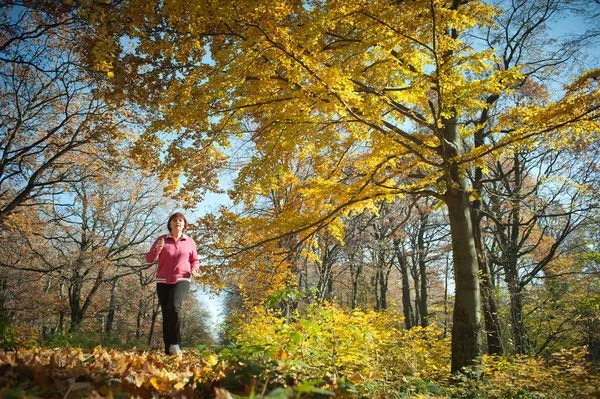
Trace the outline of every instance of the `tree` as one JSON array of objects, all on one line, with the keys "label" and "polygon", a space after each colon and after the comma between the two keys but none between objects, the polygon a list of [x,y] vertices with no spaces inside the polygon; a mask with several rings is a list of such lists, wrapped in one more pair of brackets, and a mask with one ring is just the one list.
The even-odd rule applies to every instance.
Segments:
[{"label": "tree", "polygon": [[[403,222],[393,240],[394,251],[397,261],[395,265],[400,273],[402,281],[402,300],[406,327],[410,328],[419,325],[426,327],[429,323],[429,313],[430,279],[432,281],[431,264],[441,257],[446,250],[442,244],[441,248],[439,244],[448,241],[447,232],[443,231],[441,215],[433,210],[435,204],[426,198],[412,203],[412,217]],[[411,287],[414,286],[414,307],[412,302]]]},{"label": "tree", "polygon": [[97,170],[93,172],[81,165],[82,175],[94,175],[94,178],[68,183],[68,194],[53,197],[52,205],[41,208],[40,222],[44,222],[44,227],[39,225],[29,231],[27,223],[15,224],[15,228],[20,230],[21,236],[28,244],[28,250],[36,261],[33,265],[17,260],[11,263],[2,263],[5,267],[52,276],[55,283],[65,288],[72,331],[78,330],[87,314],[93,306],[98,291],[107,284],[115,289],[117,280],[127,275],[136,274],[140,268],[149,268],[142,262],[145,245],[164,225],[155,219],[163,201],[160,196],[160,185],[132,171],[115,174],[116,170],[106,171]]},{"label": "tree", "polygon": [[[145,3],[128,0],[98,10],[110,51],[97,52],[97,64],[115,76],[115,88],[134,99],[141,99],[159,118],[141,139],[138,154],[154,154],[163,129],[175,135],[168,147],[165,162],[155,166],[166,176],[188,176],[181,189],[187,193],[202,193],[225,157],[222,150],[235,138],[246,139],[254,149],[268,155],[250,159],[241,169],[234,187],[238,203],[250,204],[283,181],[294,180],[294,172],[279,160],[294,153],[299,164],[311,162],[316,174],[298,184],[289,195],[299,205],[281,210],[273,219],[253,215],[243,220],[229,213],[241,227],[224,249],[230,254],[260,248],[260,253],[278,254],[275,242],[292,234],[302,243],[324,228],[341,238],[344,218],[372,207],[377,201],[394,199],[407,194],[431,195],[447,206],[451,233],[456,291],[452,331],[452,372],[473,364],[482,352],[478,262],[471,213],[471,188],[466,171],[482,163],[484,156],[498,156],[522,145],[532,145],[539,136],[552,134],[560,147],[570,138],[597,128],[599,102],[597,70],[580,76],[562,91],[553,104],[500,109],[489,134],[495,140],[482,146],[465,146],[465,141],[472,141],[482,125],[468,123],[468,116],[490,107],[488,97],[508,94],[524,78],[520,67],[495,70],[495,52],[470,46],[466,35],[494,25],[495,8],[478,1],[420,0],[409,2],[278,1],[189,3],[165,2]],[[121,47],[123,37],[135,39],[131,48]]]},{"label": "tree", "polygon": [[61,182],[75,182],[85,177],[78,175],[77,163],[92,157],[109,159],[124,138],[118,126],[120,115],[116,106],[101,99],[99,93],[102,75],[90,73],[83,68],[83,56],[80,51],[86,25],[75,16],[75,10],[61,1],[46,0],[31,4],[27,2],[3,2],[0,6],[0,104],[0,224],[4,224],[7,217],[25,206],[31,206],[39,202],[46,203]]},{"label": "tree", "polygon": [[188,295],[184,302],[182,310],[181,331],[181,338],[183,343],[188,346],[192,346],[205,345],[214,343],[214,339],[211,333],[211,322],[209,313],[195,295]]},{"label": "tree", "polygon": [[[496,71],[519,70],[522,76],[513,83],[514,93],[491,93],[484,98],[487,106],[476,110],[471,115],[471,123],[476,126],[471,145],[475,148],[484,147],[495,141],[493,126],[497,123],[498,111],[501,115],[506,108],[521,106],[524,98],[536,104],[544,104],[549,98],[550,85],[554,85],[558,79],[567,77],[565,65],[580,68],[583,48],[592,42],[596,33],[592,22],[589,29],[561,37],[550,36],[547,32],[558,19],[570,16],[564,11],[573,8],[575,14],[584,14],[593,20],[594,12],[582,12],[578,1],[551,0],[543,2],[531,1],[493,1],[503,11],[494,16],[494,24],[482,30],[480,34],[474,36],[474,42],[495,53],[497,57],[494,68]],[[484,170],[488,168],[481,165],[475,167],[471,175],[472,186],[475,199],[471,212],[482,286],[482,297],[489,354],[502,354],[504,350],[502,331],[489,264],[484,248],[481,224],[485,215],[480,209],[482,195],[485,195],[485,185],[492,183],[490,177],[485,175]]]},{"label": "tree", "polygon": [[564,151],[550,151],[541,144],[536,150],[517,152],[513,156],[499,161],[490,174],[498,179],[498,183],[488,187],[483,210],[492,222],[491,231],[493,237],[490,242],[496,249],[488,251],[488,257],[496,270],[504,276],[510,297],[510,306],[512,337],[516,352],[522,354],[531,351],[526,342],[524,303],[527,287],[540,278],[548,278],[551,265],[586,246],[586,242],[570,240],[578,231],[586,228],[591,214],[595,213],[599,205],[589,189],[595,185],[596,178],[593,165],[597,164],[596,153],[579,151],[575,154]]}]

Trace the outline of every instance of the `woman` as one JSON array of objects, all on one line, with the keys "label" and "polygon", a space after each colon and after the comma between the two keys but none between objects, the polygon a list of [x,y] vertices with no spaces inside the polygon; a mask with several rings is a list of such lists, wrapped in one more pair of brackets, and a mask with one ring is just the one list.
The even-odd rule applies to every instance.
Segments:
[{"label": "woman", "polygon": [[157,292],[163,318],[163,338],[167,355],[181,355],[180,324],[182,303],[190,287],[191,278],[196,276],[199,266],[196,244],[192,239],[184,234],[188,224],[185,216],[178,212],[170,216],[167,225],[169,233],[158,237],[146,255],[146,262],[151,263],[158,259],[158,267],[156,275]]}]

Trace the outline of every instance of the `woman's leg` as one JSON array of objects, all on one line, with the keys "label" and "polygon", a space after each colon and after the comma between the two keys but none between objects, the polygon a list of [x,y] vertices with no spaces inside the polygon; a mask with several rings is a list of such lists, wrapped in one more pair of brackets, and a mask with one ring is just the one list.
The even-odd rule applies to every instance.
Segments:
[{"label": "woman's leg", "polygon": [[163,322],[162,326],[163,340],[165,347],[165,351],[168,356],[170,353],[170,345],[168,333],[169,319],[170,315],[169,308],[169,304],[171,296],[171,292],[174,285],[172,285],[161,283],[157,283],[157,293],[161,310]]},{"label": "woman's leg", "polygon": [[171,291],[169,301],[168,332],[167,336],[169,345],[180,345],[181,341],[180,334],[182,304],[190,287],[190,282],[186,281],[181,281],[173,285]]}]

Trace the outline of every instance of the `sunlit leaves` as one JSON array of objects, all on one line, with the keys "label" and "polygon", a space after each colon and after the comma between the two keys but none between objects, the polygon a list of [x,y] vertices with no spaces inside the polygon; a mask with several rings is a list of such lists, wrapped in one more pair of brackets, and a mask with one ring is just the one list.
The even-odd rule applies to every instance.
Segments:
[{"label": "sunlit leaves", "polygon": [[[394,375],[431,376],[443,371],[448,365],[447,359],[443,358],[449,354],[448,340],[437,340],[437,332],[433,329],[416,328],[408,331],[401,328],[401,320],[394,311],[381,312],[356,310],[351,312],[343,310],[335,306],[325,305],[320,307],[311,306],[289,318],[281,317],[274,312],[265,312],[258,309],[235,329],[236,341],[240,346],[265,345],[272,347],[273,352],[280,354],[282,369],[294,370],[301,376],[314,378],[319,375],[311,375],[311,370],[329,370],[334,373],[339,372],[338,378],[351,378],[357,375],[363,375],[363,381],[383,379],[386,372]],[[333,364],[331,359],[332,353],[337,354]],[[306,365],[299,367],[300,362]]]},{"label": "sunlit leaves", "polygon": [[[294,269],[301,261],[319,262],[319,234],[343,242],[346,220],[366,210],[376,212],[377,204],[409,195],[430,195],[446,201],[482,197],[467,181],[474,170],[489,174],[491,162],[508,158],[516,151],[526,151],[546,142],[558,149],[587,139],[598,126],[597,72],[591,72],[558,91],[550,103],[545,82],[529,83],[528,69],[502,58],[500,49],[480,38],[482,32],[501,28],[498,9],[481,1],[460,2],[417,0],[408,2],[368,1],[275,1],[271,0],[192,2],[169,1],[144,4],[138,0],[127,0],[100,11],[115,39],[132,39],[132,48],[105,54],[104,59],[128,83],[115,89],[152,115],[153,123],[140,139],[137,156],[168,182],[167,190],[192,208],[203,198],[204,190],[218,190],[219,172],[227,168],[235,169],[229,194],[234,205],[200,221],[207,281],[219,285],[232,278],[255,303],[295,280]],[[472,276],[476,257],[454,264]],[[474,237],[458,233],[467,248]],[[451,209],[466,209],[467,203]]]}]

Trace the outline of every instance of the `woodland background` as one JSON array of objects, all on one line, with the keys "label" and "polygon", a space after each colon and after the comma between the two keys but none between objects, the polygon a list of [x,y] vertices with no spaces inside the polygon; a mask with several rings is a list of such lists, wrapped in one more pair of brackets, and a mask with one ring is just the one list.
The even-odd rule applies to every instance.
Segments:
[{"label": "woodland background", "polygon": [[[58,352],[67,365],[99,363],[101,358],[132,359],[138,352],[102,352],[104,348],[157,350],[161,346],[160,317],[153,279],[156,266],[143,263],[144,255],[174,209],[184,209],[192,223],[188,231],[200,248],[202,275],[195,286],[226,293],[226,322],[216,330],[195,294],[187,295],[182,329],[187,367],[202,358],[202,377],[184,386],[163,372],[134,383],[137,395],[176,393],[191,386],[199,392],[218,385],[252,396],[250,389],[284,395],[412,396],[511,397],[566,397],[599,395],[595,367],[600,360],[600,156],[598,144],[598,56],[600,3],[569,0],[474,2],[469,1],[307,2],[210,2],[196,8],[176,2],[79,2],[42,0],[3,2],[0,6],[0,335],[6,371],[12,350],[27,348],[38,356],[28,364],[44,371],[47,347],[96,349],[93,362],[79,352]],[[456,292],[464,292],[463,280],[455,276],[458,248],[448,211],[454,182],[468,201],[481,314],[483,370],[489,376],[485,390],[469,379],[447,382],[451,362],[469,365],[471,353],[451,343]],[[220,209],[203,201],[211,191],[229,198]],[[439,138],[450,121],[460,126],[454,141]],[[526,386],[534,380],[549,381],[557,371],[565,377],[546,386]],[[410,44],[386,41],[415,32]],[[462,150],[449,155],[439,150],[443,142]],[[82,389],[100,389],[92,377]],[[2,382],[14,394],[16,379]]]}]

